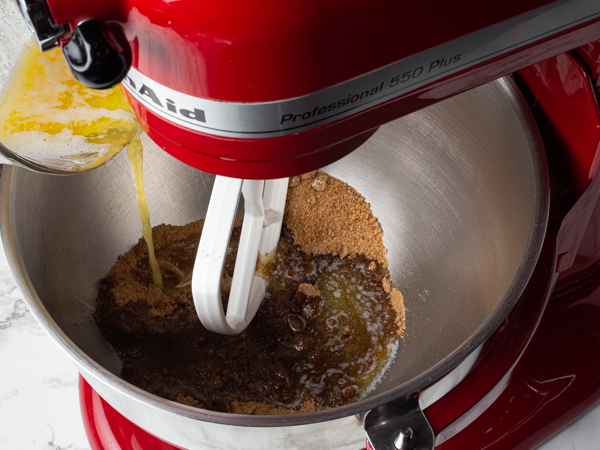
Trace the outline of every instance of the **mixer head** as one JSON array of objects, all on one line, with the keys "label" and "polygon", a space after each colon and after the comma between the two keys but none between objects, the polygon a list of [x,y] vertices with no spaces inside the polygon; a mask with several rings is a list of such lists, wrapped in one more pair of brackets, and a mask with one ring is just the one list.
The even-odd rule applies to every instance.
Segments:
[{"label": "mixer head", "polygon": [[142,127],[162,149],[195,168],[231,177],[261,179],[288,176],[321,167],[344,156],[364,142],[382,124],[450,96],[600,37],[600,3],[593,0],[534,0],[505,2],[483,8],[474,0],[453,1],[451,6],[437,0],[421,2],[376,1],[370,2],[274,2],[269,0],[208,2],[189,1],[169,2],[144,0],[93,2],[73,0],[18,0],[43,50],[59,43],[76,77],[85,84],[98,87],[121,83]]}]

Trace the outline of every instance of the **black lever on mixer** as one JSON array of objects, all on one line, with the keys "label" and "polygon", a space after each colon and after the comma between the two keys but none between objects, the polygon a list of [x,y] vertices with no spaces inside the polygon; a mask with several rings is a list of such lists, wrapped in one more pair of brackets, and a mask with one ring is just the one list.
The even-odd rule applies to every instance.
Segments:
[{"label": "black lever on mixer", "polygon": [[64,56],[75,78],[84,85],[93,89],[108,89],[120,83],[127,73],[131,64],[131,50],[124,37],[120,36],[120,30],[104,25],[101,29],[101,23],[91,18],[82,22],[73,30],[70,41],[63,49]]}]

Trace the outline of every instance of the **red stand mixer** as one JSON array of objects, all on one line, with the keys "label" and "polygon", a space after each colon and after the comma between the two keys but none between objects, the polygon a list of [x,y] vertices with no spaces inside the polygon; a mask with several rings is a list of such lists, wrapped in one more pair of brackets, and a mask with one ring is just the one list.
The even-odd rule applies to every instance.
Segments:
[{"label": "red stand mixer", "polygon": [[[600,115],[596,98],[600,69],[600,3],[587,0],[532,1],[484,5],[473,1],[415,3],[383,1],[354,4],[338,2],[315,3],[225,2],[214,4],[144,0],[94,2],[18,0],[42,49],[60,44],[76,79],[93,88],[108,87],[120,82],[138,120],[150,138],[164,150],[192,167],[229,177],[259,179],[289,176],[320,168],[347,155],[369,139],[381,125],[472,88],[512,73],[536,120],[546,150],[550,179],[549,217],[537,263],[520,287],[520,297],[495,328],[482,331],[477,345],[453,364],[444,366],[418,391],[357,415],[368,436],[367,446],[378,450],[423,448],[532,449],[594,406],[600,399],[600,274],[600,221],[598,163],[600,148]],[[84,423],[93,449],[178,448],[144,431],[109,405],[82,379],[80,386]]]}]

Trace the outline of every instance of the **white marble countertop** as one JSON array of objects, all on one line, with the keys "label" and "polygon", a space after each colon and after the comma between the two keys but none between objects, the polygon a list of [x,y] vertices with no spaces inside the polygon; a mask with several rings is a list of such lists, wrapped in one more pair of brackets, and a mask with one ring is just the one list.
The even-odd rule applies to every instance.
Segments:
[{"label": "white marble countertop", "polygon": [[[86,438],[79,410],[78,395],[78,373],[75,367],[59,348],[53,344],[38,325],[24,303],[8,267],[4,250],[0,244],[0,450],[89,450],[90,446]],[[599,439],[600,405],[573,424],[540,448],[540,450],[590,450],[600,448]]]}]

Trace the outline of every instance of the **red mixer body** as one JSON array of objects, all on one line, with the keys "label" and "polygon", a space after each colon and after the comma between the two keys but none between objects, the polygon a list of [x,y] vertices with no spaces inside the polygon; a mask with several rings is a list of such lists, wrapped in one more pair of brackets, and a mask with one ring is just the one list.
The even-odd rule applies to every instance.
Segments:
[{"label": "red mixer body", "polygon": [[[379,0],[369,2],[313,1],[276,2],[267,0],[210,2],[146,0],[109,0],[83,3],[77,0],[47,0],[52,20],[73,29],[84,19],[96,19],[119,31],[131,49],[131,69],[122,86],[143,128],[157,144],[181,161],[205,171],[241,178],[276,178],[319,168],[351,152],[384,123],[501,76],[513,73],[536,117],[547,151],[552,186],[551,217],[540,259],[525,292],[503,325],[486,341],[476,365],[460,384],[424,411],[436,434],[436,449],[533,449],[600,401],[600,220],[598,162],[600,158],[600,122],[596,94],[600,66],[600,23],[600,2],[584,0],[531,0],[500,2],[423,0],[419,2]],[[102,400],[82,380],[81,397],[84,422],[93,450],[148,448],[177,449],[131,423]]]},{"label": "red mixer body", "polygon": [[54,22],[73,29],[83,20],[92,18],[119,27],[132,52],[132,68],[122,85],[144,130],[165,150],[191,166],[214,173],[241,178],[272,178],[296,174],[321,167],[351,152],[384,123],[448,97],[557,54],[591,42],[600,35],[600,7],[587,0],[569,1],[533,0],[498,2],[428,0],[424,2],[381,0],[367,2],[327,1],[276,2],[271,0],[213,2],[146,0],[117,0],[83,3],[76,0],[47,0]]}]

